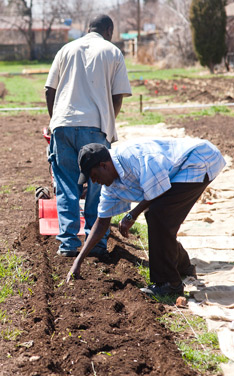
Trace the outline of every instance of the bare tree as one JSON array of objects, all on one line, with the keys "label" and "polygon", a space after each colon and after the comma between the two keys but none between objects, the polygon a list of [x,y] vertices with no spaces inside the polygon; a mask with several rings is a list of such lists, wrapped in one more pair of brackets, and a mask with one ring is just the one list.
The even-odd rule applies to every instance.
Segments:
[{"label": "bare tree", "polygon": [[109,13],[112,18],[114,21],[115,25],[118,25],[118,28],[120,32],[125,33],[129,31],[130,30],[137,30],[137,0],[128,0],[120,4],[117,3]]},{"label": "bare tree", "polygon": [[32,26],[33,20],[33,15],[32,11],[33,7],[33,0],[31,0],[28,2],[25,0],[9,0],[6,7],[7,15],[11,16],[11,23],[12,27],[16,27],[25,38],[29,47],[30,53],[30,59],[34,59],[34,51],[35,37]]},{"label": "bare tree", "polygon": [[165,7],[168,7],[175,17],[175,19],[179,20],[185,24],[189,25],[189,11],[191,3],[191,0],[162,0],[158,2],[162,3]]},{"label": "bare tree", "polygon": [[42,31],[42,55],[46,53],[46,49],[48,40],[51,34],[52,27],[57,20],[59,23],[63,15],[66,14],[66,4],[61,0],[52,0],[48,1],[44,0],[8,0],[5,7],[1,18],[7,17],[12,28],[16,28],[24,37],[29,48],[30,60],[35,59],[36,42],[34,29],[36,24],[39,26]]},{"label": "bare tree", "polygon": [[72,20],[72,22],[78,25],[80,30],[83,34],[87,31],[90,20],[92,19],[97,12],[94,1],[76,0],[70,0],[69,9],[68,11]]},{"label": "bare tree", "polygon": [[68,12],[67,11],[67,4],[65,4],[63,0],[50,0],[49,2],[46,0],[42,0],[41,4],[40,11],[41,14],[39,18],[41,22],[42,26],[42,55],[43,57],[47,57],[47,47],[48,41],[51,35],[52,30],[55,23],[63,23],[63,19],[67,17]]},{"label": "bare tree", "polygon": [[195,56],[192,45],[192,36],[190,27],[189,14],[191,0],[159,0],[157,4],[157,9],[155,17],[155,21],[157,26],[157,29],[161,31],[160,49],[161,51],[163,45],[166,50],[166,54],[169,60],[171,54],[171,61],[176,62],[180,62],[185,64],[193,62],[195,60]]},{"label": "bare tree", "polygon": [[4,0],[0,0],[0,14],[3,14],[5,10],[5,1]]}]

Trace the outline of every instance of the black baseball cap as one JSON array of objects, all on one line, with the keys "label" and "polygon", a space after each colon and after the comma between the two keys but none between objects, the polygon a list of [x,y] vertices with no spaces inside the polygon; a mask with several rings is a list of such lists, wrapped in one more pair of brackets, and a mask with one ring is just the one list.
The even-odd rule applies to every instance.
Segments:
[{"label": "black baseball cap", "polygon": [[91,169],[92,168],[96,165],[109,159],[110,155],[108,149],[104,145],[96,143],[91,143],[86,145],[81,148],[78,157],[78,161],[80,168],[80,175],[78,180],[78,184],[83,184],[88,181]]}]

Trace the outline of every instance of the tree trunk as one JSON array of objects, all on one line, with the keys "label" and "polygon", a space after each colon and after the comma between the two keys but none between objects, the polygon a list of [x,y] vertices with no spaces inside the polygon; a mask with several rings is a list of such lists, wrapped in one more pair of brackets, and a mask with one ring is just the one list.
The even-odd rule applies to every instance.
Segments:
[{"label": "tree trunk", "polygon": [[209,70],[211,74],[214,74],[214,67],[215,65],[214,64],[210,62],[208,66]]}]

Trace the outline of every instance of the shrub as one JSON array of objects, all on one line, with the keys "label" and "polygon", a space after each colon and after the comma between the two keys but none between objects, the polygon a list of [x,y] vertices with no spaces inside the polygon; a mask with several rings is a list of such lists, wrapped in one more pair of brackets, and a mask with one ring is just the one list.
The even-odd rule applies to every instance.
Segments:
[{"label": "shrub", "polygon": [[226,0],[192,0],[190,11],[190,17],[192,32],[194,50],[202,66],[207,66],[212,74],[214,71],[214,65],[221,63],[222,59],[226,53],[226,45],[225,41],[226,27],[226,14],[225,10]]}]

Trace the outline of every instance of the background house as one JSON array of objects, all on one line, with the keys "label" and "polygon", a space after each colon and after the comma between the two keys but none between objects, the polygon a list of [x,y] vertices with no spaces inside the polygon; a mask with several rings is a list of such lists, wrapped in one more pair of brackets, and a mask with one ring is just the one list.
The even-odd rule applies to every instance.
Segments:
[{"label": "background house", "polygon": [[[28,33],[28,23],[17,22],[14,18],[6,17],[1,19],[0,28],[0,60],[15,60],[30,59],[30,53],[31,55],[30,47],[32,48],[35,59],[39,60],[43,58],[50,59],[54,57],[56,53],[64,44],[68,42],[68,34],[71,27],[61,23],[62,24],[55,23],[51,26],[43,24],[42,21],[33,20],[31,30],[31,34]],[[32,45],[30,45],[29,36],[31,39]]]}]

